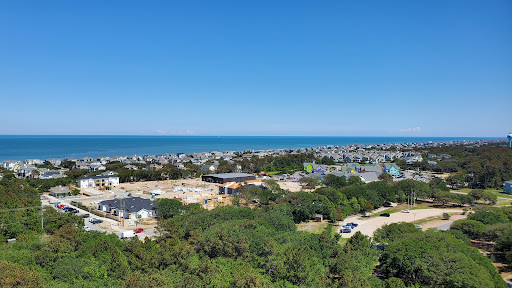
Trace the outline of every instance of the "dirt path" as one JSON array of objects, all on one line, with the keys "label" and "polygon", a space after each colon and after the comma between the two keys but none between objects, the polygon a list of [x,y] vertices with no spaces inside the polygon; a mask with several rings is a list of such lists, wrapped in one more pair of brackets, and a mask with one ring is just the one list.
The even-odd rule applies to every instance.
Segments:
[{"label": "dirt path", "polygon": [[427,209],[413,210],[409,213],[401,213],[399,212],[390,214],[390,217],[381,217],[365,219],[353,219],[356,217],[347,217],[343,223],[344,224],[351,222],[359,223],[359,226],[353,229],[351,233],[341,233],[342,237],[347,238],[351,237],[355,232],[359,231],[363,234],[371,237],[376,230],[384,225],[393,223],[404,222],[412,222],[431,217],[441,216],[445,213],[461,213],[464,211],[461,209],[439,209],[433,208],[431,209]]},{"label": "dirt path", "polygon": [[449,220],[436,220],[421,224],[423,230],[426,230],[430,228],[435,228],[444,224],[451,223],[457,220],[463,219],[467,218],[467,215],[463,215],[460,214],[456,215],[452,215]]}]

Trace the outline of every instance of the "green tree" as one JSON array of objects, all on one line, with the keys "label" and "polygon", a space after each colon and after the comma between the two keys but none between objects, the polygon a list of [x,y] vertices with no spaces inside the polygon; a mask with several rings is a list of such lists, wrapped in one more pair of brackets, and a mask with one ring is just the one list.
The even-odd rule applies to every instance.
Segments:
[{"label": "green tree", "polygon": [[459,189],[464,187],[465,185],[465,177],[461,173],[457,173],[449,176],[446,180],[447,184],[451,186],[453,190],[454,189]]},{"label": "green tree", "polygon": [[462,220],[458,220],[453,223],[450,227],[450,230],[458,230],[469,236],[472,239],[478,239],[481,235],[484,229],[484,224],[481,222],[475,220],[471,220],[463,219]]},{"label": "green tree", "polygon": [[393,182],[393,178],[390,174],[386,173],[383,173],[378,176],[378,179],[385,182],[389,184],[392,184]]},{"label": "green tree", "polygon": [[0,287],[44,287],[43,282],[42,275],[34,271],[21,266],[17,264],[13,264],[5,261],[0,261]]},{"label": "green tree", "polygon": [[334,188],[338,189],[346,186],[347,184],[346,178],[341,176],[337,176],[332,174],[326,174],[323,179],[323,183],[325,186]]},{"label": "green tree", "polygon": [[386,243],[398,240],[403,237],[407,234],[414,233],[420,233],[422,230],[416,229],[414,224],[403,222],[398,223],[394,223],[382,226],[382,227],[377,229],[374,233],[374,237],[377,242],[382,243]]},{"label": "green tree", "polygon": [[174,199],[169,199],[164,198],[160,199],[157,199],[155,203],[157,208],[158,214],[160,216],[164,218],[171,218],[181,214],[185,211],[183,203],[181,201]]},{"label": "green tree", "polygon": [[406,285],[415,284],[431,287],[506,287],[505,283],[499,275],[489,259],[485,258],[475,249],[446,233],[431,231],[417,233],[410,233],[399,239],[390,243],[381,255],[381,271],[388,278],[394,277],[402,279]]}]

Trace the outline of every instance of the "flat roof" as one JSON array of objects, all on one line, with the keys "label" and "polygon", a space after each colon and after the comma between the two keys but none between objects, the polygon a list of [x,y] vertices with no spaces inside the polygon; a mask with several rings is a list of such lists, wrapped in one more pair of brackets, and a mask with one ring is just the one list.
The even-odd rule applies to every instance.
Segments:
[{"label": "flat roof", "polygon": [[115,178],[119,178],[119,177],[115,175],[111,175],[103,176],[98,175],[96,176],[84,177],[78,178],[78,180],[91,179],[100,179]]},{"label": "flat roof", "polygon": [[222,173],[218,174],[212,174],[202,176],[204,177],[210,177],[225,178],[242,177],[253,176],[255,175],[244,173]]}]

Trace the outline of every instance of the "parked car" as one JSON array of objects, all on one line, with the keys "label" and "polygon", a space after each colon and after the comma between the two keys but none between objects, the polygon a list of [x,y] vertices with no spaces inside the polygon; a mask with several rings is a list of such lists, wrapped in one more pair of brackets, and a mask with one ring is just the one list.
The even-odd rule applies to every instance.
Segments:
[{"label": "parked car", "polygon": [[346,225],[350,225],[352,227],[356,227],[359,225],[356,223],[349,223]]},{"label": "parked car", "polygon": [[383,213],[381,214],[380,215],[380,216],[385,217],[390,217],[390,214],[388,213]]},{"label": "parked car", "polygon": [[90,216],[90,214],[81,214],[83,215],[79,215],[84,218],[89,218]]},{"label": "parked car", "polygon": [[411,212],[407,209],[403,209],[405,210],[401,210],[401,213],[409,213]]},{"label": "parked car", "polygon": [[422,226],[420,225],[415,225],[415,228],[420,229],[422,229]]},{"label": "parked car", "polygon": [[140,233],[144,231],[144,229],[142,228],[138,228],[134,230],[134,233]]},{"label": "parked car", "polygon": [[91,217],[90,222],[94,224],[98,224],[103,222],[103,220],[95,218],[92,218]]},{"label": "parked car", "polygon": [[342,228],[340,232],[343,233],[351,233],[351,229],[347,227],[343,227],[345,228]]},{"label": "parked car", "polygon": [[392,207],[392,203],[388,201],[384,202],[384,205],[382,206],[387,207]]},{"label": "parked car", "polygon": [[86,226],[83,226],[83,230],[86,231],[90,231],[90,227]]}]

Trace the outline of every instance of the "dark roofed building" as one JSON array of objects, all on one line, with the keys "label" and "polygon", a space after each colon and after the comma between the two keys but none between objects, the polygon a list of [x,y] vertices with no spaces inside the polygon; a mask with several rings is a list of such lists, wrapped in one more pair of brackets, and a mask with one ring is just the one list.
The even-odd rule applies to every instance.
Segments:
[{"label": "dark roofed building", "polygon": [[254,175],[243,173],[223,173],[219,174],[215,174],[203,175],[202,177],[202,181],[216,183],[223,184],[229,182],[243,182],[252,180],[256,180],[256,178]]},{"label": "dark roofed building", "polygon": [[155,202],[149,199],[138,197],[130,197],[128,198],[123,198],[119,199],[107,200],[99,202],[98,206],[98,210],[104,211],[113,215],[122,217],[126,219],[136,219],[140,218],[142,219],[151,217],[155,216],[156,212],[156,207]]}]

